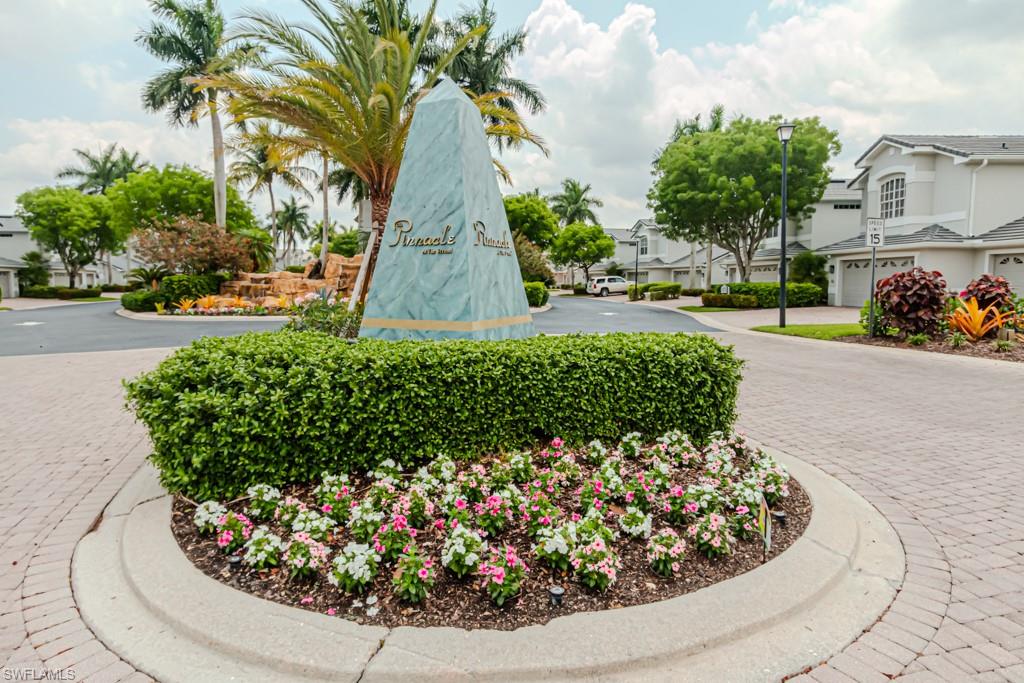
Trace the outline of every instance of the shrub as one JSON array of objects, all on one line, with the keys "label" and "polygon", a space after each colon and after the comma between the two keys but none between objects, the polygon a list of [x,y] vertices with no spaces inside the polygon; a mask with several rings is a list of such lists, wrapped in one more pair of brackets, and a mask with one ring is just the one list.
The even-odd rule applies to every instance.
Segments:
[{"label": "shrub", "polygon": [[102,292],[100,288],[90,288],[82,289],[66,287],[58,287],[56,290],[56,298],[64,300],[69,300],[83,298],[90,298],[100,296]]},{"label": "shrub", "polygon": [[125,293],[121,298],[121,306],[127,310],[137,312],[151,312],[156,311],[157,304],[165,305],[167,301],[161,293],[150,289],[141,289],[134,291]]},{"label": "shrub", "polygon": [[582,284],[573,284],[572,289],[574,295],[578,296],[587,294],[586,285]]},{"label": "shrub", "polygon": [[627,295],[629,301],[635,301],[644,299],[645,295],[644,294],[643,285],[638,286],[630,283],[627,287]]},{"label": "shrub", "polygon": [[102,292],[124,292],[131,291],[131,287],[128,285],[114,284],[102,284],[100,288]]},{"label": "shrub", "polygon": [[[154,370],[127,383],[128,403],[148,428],[155,448],[151,457],[168,489],[203,498],[240,496],[250,485],[314,481],[323,472],[368,470],[390,457],[407,466],[424,462],[440,452],[471,459],[483,451],[514,450],[557,435],[580,444],[598,438],[613,442],[632,430],[651,438],[677,428],[702,443],[715,431],[728,431],[734,420],[741,364],[730,349],[703,335],[657,334],[545,337],[494,342],[464,340],[440,342],[362,340],[353,344],[321,334],[284,331],[222,338],[206,337],[174,353]],[[587,397],[586,409],[565,410],[564,395]],[[640,394],[620,390],[643,377],[645,391]]]},{"label": "shrub", "polygon": [[706,307],[736,308],[745,309],[758,308],[758,300],[756,296],[745,294],[723,294],[705,293],[701,295],[702,305]]},{"label": "shrub", "polygon": [[980,308],[984,309],[991,306],[1002,309],[1013,305],[1012,292],[1009,282],[1004,277],[985,274],[970,282],[962,293],[960,298],[966,301],[972,298],[976,299]]},{"label": "shrub", "polygon": [[694,296],[692,297],[700,296],[706,292],[703,288],[683,288],[679,291],[681,296]]},{"label": "shrub", "polygon": [[305,265],[290,265],[285,267],[285,271],[292,273],[304,274],[305,270]]},{"label": "shrub", "polygon": [[926,271],[920,267],[916,267],[909,271],[896,273],[878,282],[876,290],[876,299],[882,312],[883,324],[887,327],[895,327],[902,336],[918,333],[934,334],[945,314],[946,282],[938,271]]},{"label": "shrub", "polygon": [[[874,325],[874,336],[888,336],[896,331],[887,326],[880,306],[875,301],[874,306],[875,310]],[[869,334],[871,333],[870,326],[871,325],[870,312],[871,301],[866,299],[860,311],[859,321],[863,329]]]},{"label": "shrub", "polygon": [[682,285],[678,283],[656,283],[647,290],[650,293],[652,302],[654,300],[675,299],[679,297],[682,290]]},{"label": "shrub", "polygon": [[[827,300],[828,277],[826,269],[827,257],[817,254],[812,251],[798,253],[793,259],[790,265],[792,283],[810,283],[818,286],[822,294],[819,303],[823,303]],[[787,286],[787,296],[789,290]]]},{"label": "shrub", "polygon": [[53,299],[57,298],[57,287],[49,286],[22,286],[20,293],[22,297],[34,298]]},{"label": "shrub", "polygon": [[[40,287],[45,286],[49,283],[50,275],[48,268],[48,258],[38,251],[29,251],[22,255],[21,259],[26,266],[17,271],[17,276],[19,283],[19,287],[23,290],[29,287]],[[28,296],[23,293],[22,296]]]},{"label": "shrub", "polygon": [[930,338],[927,334],[921,333],[913,334],[908,336],[906,340],[909,346],[921,346],[928,342]]},{"label": "shrub", "polygon": [[482,582],[494,603],[500,607],[509,599],[518,594],[529,570],[526,564],[518,555],[512,546],[506,545],[502,549],[492,548],[490,558],[479,565],[478,572],[483,578]]},{"label": "shrub", "polygon": [[354,311],[349,311],[347,301],[335,299],[327,294],[326,290],[322,290],[320,294],[299,305],[292,314],[284,329],[319,332],[333,337],[352,338],[357,337],[361,326],[362,306],[357,306]]},{"label": "shrub", "polygon": [[959,305],[953,310],[948,319],[948,323],[951,330],[962,332],[971,342],[976,342],[989,335],[997,333],[1000,329],[1009,323],[1012,318],[1011,314],[1000,311],[996,305],[990,305],[983,310],[976,299],[971,298],[965,304]]},{"label": "shrub", "polygon": [[[730,294],[753,295],[757,300],[758,306],[764,308],[774,308],[779,306],[779,283],[773,283],[737,282],[729,284]],[[815,306],[821,303],[825,295],[822,289],[815,284],[807,283],[787,282],[787,308]]]},{"label": "shrub", "polygon": [[172,275],[164,277],[159,284],[159,290],[166,301],[176,302],[182,299],[197,299],[206,295],[219,294],[221,285],[228,277],[218,273],[201,275]]},{"label": "shrub", "polygon": [[529,306],[532,307],[542,307],[548,302],[549,294],[546,285],[542,282],[525,282],[524,285]]}]

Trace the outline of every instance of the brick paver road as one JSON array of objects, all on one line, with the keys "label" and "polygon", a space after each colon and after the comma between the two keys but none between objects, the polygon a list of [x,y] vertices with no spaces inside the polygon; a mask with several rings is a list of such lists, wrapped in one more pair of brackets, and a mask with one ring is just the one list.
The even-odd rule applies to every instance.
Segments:
[{"label": "brick paver road", "polygon": [[[895,353],[835,343],[804,343],[780,337],[721,334],[748,361],[741,399],[741,425],[750,435],[812,462],[850,485],[881,510],[898,531],[907,551],[908,570],[902,591],[882,620],[843,652],[800,679],[820,681],[1024,681],[1024,414],[1024,366],[952,361],[922,353]],[[70,558],[76,541],[90,528],[102,508],[141,462],[147,450],[144,433],[121,409],[120,379],[153,366],[167,351],[129,351],[0,358],[0,461],[3,465],[0,496],[0,665],[10,669],[74,668],[77,680],[145,679],[95,640],[77,614],[69,583]]]}]

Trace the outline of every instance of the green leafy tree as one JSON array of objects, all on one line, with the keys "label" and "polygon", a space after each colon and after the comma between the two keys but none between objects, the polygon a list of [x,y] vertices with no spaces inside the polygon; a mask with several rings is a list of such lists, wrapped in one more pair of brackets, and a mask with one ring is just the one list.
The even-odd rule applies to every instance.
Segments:
[{"label": "green leafy tree", "polygon": [[110,229],[110,208],[108,200],[102,195],[87,195],[68,187],[44,187],[24,193],[17,198],[19,216],[28,228],[33,239],[45,249],[58,255],[68,274],[70,287],[76,287],[80,269],[94,262],[99,251],[119,248],[115,232]]},{"label": "green leafy tree", "polygon": [[793,259],[790,265],[790,281],[797,283],[809,283],[814,284],[821,288],[824,297],[828,290],[828,277],[826,269],[827,257],[817,254],[812,251],[798,253]]},{"label": "green leafy tree", "polygon": [[[491,0],[479,0],[476,6],[463,8],[455,17],[444,23],[441,31],[445,45],[454,46],[465,35],[480,27],[485,27],[478,39],[456,55],[446,70],[446,75],[474,96],[495,95],[494,105],[518,117],[521,109],[535,115],[545,111],[546,101],[536,86],[512,75],[512,65],[525,49],[527,31],[522,26],[500,34],[495,31],[496,13]],[[505,146],[518,147],[523,139],[519,136],[499,135],[491,137],[500,152]],[[504,126],[508,116],[485,115],[486,122],[494,126]]]},{"label": "green leafy tree", "polygon": [[515,250],[523,282],[542,282],[549,285],[554,283],[554,275],[541,249],[521,233],[515,233],[514,238]]},{"label": "green leafy tree", "polygon": [[41,251],[30,251],[22,255],[21,259],[25,266],[17,272],[20,288],[28,287],[43,286],[48,285],[50,278],[47,258]]},{"label": "green leafy tree", "polygon": [[551,208],[565,226],[574,223],[597,223],[597,217],[592,208],[604,206],[600,199],[591,196],[592,188],[590,184],[584,184],[577,180],[567,178],[562,181],[562,191],[549,198]]},{"label": "green leafy tree", "polygon": [[[723,130],[684,136],[669,144],[656,162],[654,183],[647,197],[666,238],[692,241],[710,241],[729,251],[734,256],[742,281],[749,281],[751,259],[765,238],[776,229],[781,216],[781,161],[776,129],[782,118],[775,116],[765,121],[742,117],[735,119]],[[831,170],[827,162],[840,151],[839,134],[824,127],[816,117],[796,121],[796,130],[789,144],[788,195],[787,215],[797,220],[806,216],[822,195],[829,181]]]},{"label": "green leafy tree", "polygon": [[535,194],[518,194],[504,197],[504,205],[510,228],[515,233],[521,234],[538,247],[545,248],[550,244],[558,229],[559,219],[543,198]]},{"label": "green leafy tree", "polygon": [[127,178],[129,174],[141,171],[148,167],[148,163],[140,160],[138,152],[130,153],[123,148],[119,149],[116,143],[112,143],[97,154],[92,153],[87,150],[75,149],[74,152],[82,164],[75,166],[67,166],[57,173],[57,179],[73,179],[78,181],[76,189],[87,194],[103,194],[118,180]]},{"label": "green leafy tree", "polygon": [[615,251],[615,241],[604,232],[601,226],[577,222],[565,226],[556,236],[551,246],[550,253],[552,259],[555,263],[583,269],[586,280],[589,280],[589,269],[597,263],[612,256]]},{"label": "green leafy tree", "polygon": [[[212,189],[213,181],[203,173],[187,166],[168,166],[161,169],[151,168],[117,182],[106,192],[111,204],[111,220],[113,228],[120,234],[130,234],[133,230],[159,223],[173,222],[182,216],[196,218],[204,222],[216,223]],[[225,225],[229,231],[238,231],[256,227],[256,219],[251,209],[234,188],[229,185],[227,193],[227,220]]]},{"label": "green leafy tree", "polygon": [[[250,198],[258,192],[267,191],[270,203],[271,233],[272,252],[270,262],[276,267],[276,252],[279,242],[276,206],[274,192],[274,183],[279,182],[289,189],[311,197],[301,179],[315,175],[310,170],[296,164],[288,149],[280,144],[280,131],[274,129],[268,122],[258,122],[254,129],[245,131],[230,145],[231,149],[238,157],[229,167],[229,178],[232,182],[248,185]],[[258,262],[263,263],[262,255]]]},{"label": "green leafy tree", "polygon": [[149,5],[157,20],[137,36],[137,42],[156,58],[171,65],[146,83],[142,94],[143,104],[150,111],[165,111],[172,126],[195,125],[204,114],[210,116],[214,162],[214,221],[223,226],[228,218],[228,194],[225,167],[225,151],[220,116],[221,99],[225,94],[224,90],[215,86],[198,84],[202,78],[230,74],[241,67],[254,62],[259,52],[252,44],[228,41],[226,21],[216,0],[150,0]]}]

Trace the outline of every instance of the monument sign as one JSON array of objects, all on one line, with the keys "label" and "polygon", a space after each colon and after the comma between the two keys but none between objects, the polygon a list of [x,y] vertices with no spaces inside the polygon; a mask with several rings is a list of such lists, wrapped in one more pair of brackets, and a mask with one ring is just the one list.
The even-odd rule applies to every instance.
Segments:
[{"label": "monument sign", "polygon": [[440,82],[416,107],[366,302],[360,336],[384,339],[500,339],[528,337],[535,333],[480,111],[455,83],[447,80]]}]

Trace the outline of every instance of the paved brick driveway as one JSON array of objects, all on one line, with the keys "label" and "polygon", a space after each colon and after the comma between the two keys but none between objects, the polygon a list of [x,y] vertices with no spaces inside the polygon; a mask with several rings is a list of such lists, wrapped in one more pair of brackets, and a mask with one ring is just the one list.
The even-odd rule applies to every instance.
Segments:
[{"label": "paved brick driveway", "polygon": [[[741,425],[750,435],[806,459],[845,481],[879,508],[895,526],[906,547],[909,565],[904,588],[883,619],[842,653],[800,680],[834,681],[935,680],[1024,681],[1024,407],[1022,366],[953,361],[920,353],[899,353],[849,345],[804,342],[769,336],[722,334],[748,362],[741,400]],[[121,409],[120,379],[153,366],[167,351],[130,351],[0,358],[0,463],[4,464],[0,490],[0,666],[9,669],[74,668],[78,680],[146,679],[96,641],[78,616],[69,587],[69,565],[75,542],[88,530],[105,504],[140,463],[147,451],[144,434]]]}]

